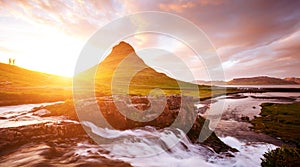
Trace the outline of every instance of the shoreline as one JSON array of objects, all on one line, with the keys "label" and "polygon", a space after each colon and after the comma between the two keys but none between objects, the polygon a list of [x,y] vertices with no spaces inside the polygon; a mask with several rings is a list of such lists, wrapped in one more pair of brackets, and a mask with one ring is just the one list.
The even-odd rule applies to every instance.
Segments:
[{"label": "shoreline", "polygon": [[[215,98],[224,95],[228,95],[240,93],[256,93],[277,92],[300,92],[300,88],[275,88],[267,87],[263,88],[243,87],[237,87],[239,86],[233,87],[228,87],[224,86],[223,88],[220,84],[219,89],[229,90],[228,92],[220,93],[206,97],[202,97],[200,96],[199,100],[202,101],[209,99]],[[33,104],[44,103],[60,101],[64,101],[70,99],[72,99],[72,96],[66,98],[66,96],[64,97],[58,97],[55,95],[51,95],[51,97],[50,97],[46,94],[41,95],[35,94],[24,94],[25,96],[29,95],[30,96],[41,96],[38,98],[28,100],[28,98],[24,97],[18,98],[16,98],[21,100],[0,100],[0,107],[27,104]],[[20,97],[16,94],[15,93],[11,94],[11,92],[1,92],[2,96],[7,96],[11,95]],[[100,96],[98,97],[102,97],[104,96]],[[168,96],[168,94],[165,95]]]},{"label": "shoreline", "polygon": [[[277,136],[271,135],[267,133],[261,133],[264,131],[255,131],[251,122],[254,118],[260,118],[263,108],[261,108],[262,104],[266,103],[283,104],[294,104],[299,102],[299,98],[276,95],[266,98],[267,95],[262,95],[258,94],[257,96],[249,92],[244,95],[242,91],[242,95],[237,94],[230,97],[215,99],[211,105],[216,105],[213,103],[228,103],[224,106],[222,116],[219,121],[216,128],[214,130],[219,137],[230,136],[234,137],[240,140],[254,142],[260,142],[271,143],[275,145],[280,146],[283,144],[289,144]],[[208,109],[211,108],[207,106],[207,103],[202,101],[203,107],[198,109],[198,112],[202,114],[206,119],[210,119],[215,120],[215,115]],[[232,98],[234,100],[232,103]]]},{"label": "shoreline", "polygon": [[[61,123],[48,126],[49,125],[43,124],[35,124],[31,126],[23,126],[22,128],[27,129],[25,134],[30,134],[30,138],[26,137],[27,138],[37,145],[41,144],[46,153],[42,155],[55,156],[48,159],[42,156],[41,159],[47,159],[44,161],[50,164],[56,160],[56,154],[60,152],[54,152],[48,150],[52,150],[61,149],[60,145],[69,145],[72,149],[76,149],[78,147],[71,142],[81,142],[81,139],[87,139],[83,136],[82,138],[65,138],[63,134],[69,135],[68,131],[68,127],[73,130],[79,128],[75,128],[74,129],[75,125],[66,123],[63,120]],[[273,143],[278,141],[269,142],[269,139],[261,140],[266,136],[275,140],[274,138],[262,133],[257,133],[248,127],[249,122],[239,121],[238,124],[243,123],[247,125],[248,131],[240,133],[237,131],[243,131],[245,127],[238,126],[229,122],[233,127],[238,129],[233,131],[234,130],[227,129],[231,134],[226,134],[223,130],[224,135],[223,136],[216,133],[218,137],[224,137],[224,136],[236,138],[240,141],[248,141],[250,140],[243,140],[242,137],[247,138],[252,140],[244,145],[255,145],[255,143]],[[0,157],[0,162],[7,162],[7,160],[11,159],[15,156],[18,156],[18,152],[21,150],[30,150],[29,147],[30,143],[20,144],[21,145],[11,143],[13,146],[19,146],[15,148],[8,146],[7,150],[5,149],[7,152],[0,151],[2,155]],[[2,137],[10,137],[10,141],[5,139],[6,143],[12,141],[16,141],[12,138],[16,137],[22,141],[22,137],[14,136],[14,134],[22,134],[23,136],[23,131],[18,128],[10,128],[16,130],[12,130],[10,134],[4,135]],[[225,94],[221,94],[208,98],[204,98],[207,100],[213,100],[218,97],[226,95],[233,95],[232,99],[240,98],[241,99],[245,98],[241,96],[236,96],[233,94],[245,93],[244,91],[242,92],[229,92]],[[65,160],[71,164],[76,164],[77,162],[89,164],[86,159],[79,158],[73,155],[71,160]],[[121,164],[125,162],[119,161],[112,161],[103,157],[97,157],[110,163],[114,163]],[[57,140],[47,137],[47,133],[48,134],[54,134],[54,136],[61,136]],[[43,107],[39,108],[36,108],[30,111],[32,113],[38,113],[43,114],[43,112],[39,112],[35,111],[45,108]],[[34,130],[35,132],[38,129],[43,129],[37,131],[46,135],[32,135]],[[238,133],[237,136],[230,135],[234,132]],[[67,111],[66,109],[61,108],[58,110]],[[84,134],[80,131],[76,132],[77,134]],[[217,101],[224,98],[220,98],[215,100]],[[226,156],[228,157],[233,156],[232,154]],[[140,99],[136,99],[139,101],[145,101]],[[47,115],[47,111],[45,117],[53,115]],[[0,129],[4,131],[6,133],[6,129]],[[211,143],[216,143],[213,139]],[[37,152],[32,152],[35,154],[40,154]],[[274,145],[280,146],[280,143]],[[70,134],[72,136],[75,132]],[[242,138],[238,137],[240,134]],[[67,140],[60,140],[62,139],[69,139]],[[40,140],[43,143],[39,143]],[[217,155],[222,155],[221,153]],[[129,131],[133,131],[132,129]],[[225,155],[224,159],[226,159]],[[51,111],[51,109],[48,110]]]}]

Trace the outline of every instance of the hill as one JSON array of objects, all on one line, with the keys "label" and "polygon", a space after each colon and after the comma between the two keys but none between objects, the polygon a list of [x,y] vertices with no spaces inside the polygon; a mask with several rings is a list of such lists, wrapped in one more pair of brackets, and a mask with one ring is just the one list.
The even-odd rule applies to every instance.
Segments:
[{"label": "hill", "polygon": [[226,82],[224,81],[219,80],[217,81],[212,81],[200,80],[196,80],[194,81],[193,82],[193,83],[201,85],[226,85]]},{"label": "hill", "polygon": [[289,81],[296,82],[294,83],[300,84],[300,78],[290,77],[288,78],[284,78],[284,80]]},{"label": "hill", "polygon": [[71,80],[71,78],[64,77],[35,71],[30,70],[19,67],[14,65],[10,65],[2,63],[0,63],[0,72],[1,74],[0,79],[0,83],[1,87],[27,87],[48,86],[70,86]]},{"label": "hill", "polygon": [[[77,75],[73,78],[73,82],[78,83],[73,89],[80,90],[82,96],[95,87],[96,96],[102,96],[111,95],[112,81],[116,81],[113,87],[117,92],[117,94],[127,94],[128,86],[129,84],[129,94],[134,95],[148,95],[150,91],[156,88],[160,88],[166,95],[183,93],[184,95],[199,96],[202,98],[208,98],[215,95],[227,93],[225,89],[214,89],[213,93],[210,86],[201,86],[194,84],[177,80],[169,77],[163,73],[158,72],[146,65],[142,59],[136,54],[132,46],[124,42],[121,42],[113,48],[111,53],[99,64]],[[34,71],[7,64],[0,63],[0,106],[33,103],[50,102],[68,99],[72,97],[72,78],[68,78]],[[195,88],[199,88],[200,91],[195,91]],[[142,69],[140,71],[136,69]]]},{"label": "hill", "polygon": [[297,84],[296,82],[282,79],[278,78],[263,76],[258,76],[260,77],[244,78],[237,78],[227,82],[227,84],[232,85],[286,85]]},{"label": "hill", "polygon": [[[164,91],[165,94],[176,94],[183,93],[186,95],[198,96],[200,92],[200,97],[211,97],[211,86],[201,86],[194,84],[177,80],[170,77],[163,73],[158,72],[144,63],[144,62],[135,52],[132,46],[125,42],[121,42],[114,47],[111,52],[100,64],[93,67],[92,68],[77,75],[74,80],[77,85],[77,88],[80,88],[84,90],[94,86],[95,86],[96,95],[99,96],[112,94],[111,89],[115,90],[114,94],[115,93],[119,94],[144,95],[148,95],[150,91],[156,88],[159,88]],[[224,93],[224,90],[220,90],[213,93]],[[200,89],[200,91],[193,91],[196,89]],[[129,93],[127,91],[129,86]]]},{"label": "hill", "polygon": [[69,78],[38,72],[29,70],[12,65],[5,64],[0,62],[0,95],[1,99],[0,102],[0,106],[7,105],[30,103],[48,102],[53,101],[64,100],[71,96],[71,79]]},{"label": "hill", "polygon": [[[97,123],[97,126],[104,128],[112,128],[121,130],[134,129],[140,127],[151,126],[160,129],[172,126],[180,129],[186,132],[189,139],[194,143],[199,143],[199,136],[202,129],[206,132],[202,140],[203,144],[212,148],[217,152],[232,151],[236,151],[223,143],[208,127],[209,124],[201,116],[196,114],[194,107],[194,100],[193,96],[204,98],[210,97],[213,95],[226,93],[225,89],[217,89],[213,92],[210,86],[202,86],[177,80],[157,71],[146,65],[142,59],[136,54],[132,46],[125,42],[121,42],[114,47],[109,55],[99,64],[75,76],[73,82],[74,90],[74,101],[68,103],[52,105],[48,107],[52,114],[57,115],[67,114],[74,117],[78,116],[79,119]],[[158,96],[146,97],[151,92],[157,88],[162,89],[165,98]],[[118,95],[116,98],[109,95]],[[129,94],[131,97],[124,96]],[[91,127],[85,127],[89,130]],[[95,94],[98,97],[94,98]]]}]

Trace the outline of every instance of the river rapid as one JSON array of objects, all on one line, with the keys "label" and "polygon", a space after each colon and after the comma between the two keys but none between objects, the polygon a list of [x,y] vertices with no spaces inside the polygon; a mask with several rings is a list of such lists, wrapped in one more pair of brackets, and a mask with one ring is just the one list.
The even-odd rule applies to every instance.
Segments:
[{"label": "river rapid", "polygon": [[[275,148],[281,144],[281,140],[262,134],[258,134],[250,130],[251,125],[244,118],[252,119],[260,113],[260,104],[265,102],[288,103],[292,103],[296,101],[300,101],[300,93],[263,93],[259,94],[242,93],[238,94],[221,96],[194,104],[199,114],[210,120],[210,128],[213,129],[223,142],[240,151],[228,154],[217,154],[211,149],[207,147],[191,143],[180,129],[172,129],[166,128],[161,130],[157,130],[151,127],[147,127],[124,131],[107,129],[100,128],[90,122],[81,122],[84,126],[88,127],[93,134],[105,139],[110,142],[96,144],[89,141],[88,137],[74,138],[67,140],[61,140],[41,141],[37,142],[33,141],[17,147],[11,151],[7,152],[0,152],[0,166],[158,166],[242,166],[260,166],[260,159],[265,152]],[[0,107],[0,129],[22,126],[32,126],[36,124],[43,123],[47,124],[64,122],[78,124],[79,122],[68,120],[64,117],[40,117],[47,111],[31,112],[31,108],[48,104],[29,104],[16,106]],[[215,107],[220,108],[221,106],[221,111],[216,112],[211,109]]]}]

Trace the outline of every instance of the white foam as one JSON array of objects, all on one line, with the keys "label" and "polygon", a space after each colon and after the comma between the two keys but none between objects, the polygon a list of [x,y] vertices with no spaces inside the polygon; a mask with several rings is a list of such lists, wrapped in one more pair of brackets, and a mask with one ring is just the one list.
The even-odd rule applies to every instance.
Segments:
[{"label": "white foam", "polygon": [[176,166],[180,167],[191,166],[238,166],[243,167],[260,166],[261,161],[260,159],[266,151],[276,148],[274,145],[263,143],[248,143],[242,142],[233,137],[228,137],[220,138],[223,142],[239,150],[237,153],[233,153],[235,157],[228,157],[222,154],[217,154],[211,151],[207,148],[199,145],[195,145],[189,142],[185,135],[181,130],[177,129],[176,130],[164,129],[160,131],[150,128],[121,131],[117,130],[104,129],[100,128],[89,122],[84,122],[84,124],[92,129],[93,133],[100,135],[102,138],[106,137],[114,141],[108,144],[100,144],[100,146],[110,152],[109,154],[103,155],[108,158],[121,160],[127,162],[128,162],[134,166]]},{"label": "white foam", "polygon": [[56,102],[43,103],[33,104],[24,104],[20,105],[6,106],[1,106],[0,109],[0,113],[9,112],[14,111],[12,112],[28,111],[29,111],[35,107],[45,106],[48,105],[60,103],[63,103],[63,101],[60,101]]}]

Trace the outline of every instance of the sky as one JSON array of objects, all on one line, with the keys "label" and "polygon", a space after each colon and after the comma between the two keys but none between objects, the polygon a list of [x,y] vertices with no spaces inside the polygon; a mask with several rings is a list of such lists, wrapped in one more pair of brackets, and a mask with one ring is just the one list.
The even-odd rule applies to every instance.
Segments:
[{"label": "sky", "polygon": [[[72,76],[80,52],[90,37],[99,29],[114,20],[127,15],[145,11],[156,11],[167,12],[178,15],[190,21],[201,29],[211,42],[222,64],[225,80],[240,77],[267,76],[283,78],[288,77],[300,77],[300,1],[288,0],[277,1],[273,0],[197,0],[193,1],[175,0],[159,0],[155,1],[149,0],[140,1],[126,0],[52,0],[0,0],[0,62],[8,63],[8,58],[15,58],[18,66],[38,71],[67,76]],[[181,43],[169,37],[158,35],[146,34],[129,38],[124,40],[128,42],[137,50],[147,47],[159,47],[175,54],[188,66],[197,80],[208,80],[212,79],[205,72],[205,62],[201,61]],[[176,78],[186,80],[184,72],[175,66],[177,58],[160,55],[156,56],[140,55],[147,64],[163,71],[173,73]]]}]

